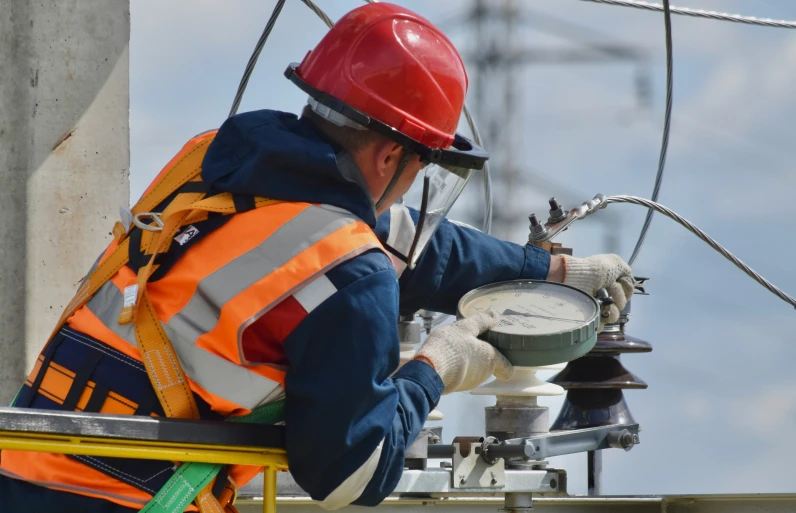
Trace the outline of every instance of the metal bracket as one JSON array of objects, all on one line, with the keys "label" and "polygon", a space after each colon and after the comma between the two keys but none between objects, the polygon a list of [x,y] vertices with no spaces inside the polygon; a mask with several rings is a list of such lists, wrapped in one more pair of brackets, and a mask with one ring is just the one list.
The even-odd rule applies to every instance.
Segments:
[{"label": "metal bracket", "polygon": [[[639,424],[615,424],[597,427],[553,432],[535,435],[525,438],[512,439],[497,443],[484,442],[483,439],[470,437],[470,447],[475,446],[473,440],[477,441],[478,451],[485,453],[481,459],[487,464],[498,459],[511,460],[541,460],[555,456],[613,448],[620,448],[627,451],[640,442],[639,437]],[[428,445],[428,458],[449,458],[458,454],[459,450],[455,445]],[[457,438],[455,442],[463,439]]]},{"label": "metal bracket", "polygon": [[499,458],[489,463],[482,455],[483,439],[471,437],[458,437],[453,440],[453,463],[451,475],[453,489],[474,488],[487,488],[492,489],[503,488],[505,483],[505,464],[503,459]]},{"label": "metal bracket", "polygon": [[542,459],[556,456],[612,448],[621,448],[627,451],[640,442],[638,425],[618,425],[612,425],[566,431],[555,431],[545,434],[522,438],[507,440],[498,446],[494,445],[489,447],[489,456],[508,459],[517,458],[528,460]]}]

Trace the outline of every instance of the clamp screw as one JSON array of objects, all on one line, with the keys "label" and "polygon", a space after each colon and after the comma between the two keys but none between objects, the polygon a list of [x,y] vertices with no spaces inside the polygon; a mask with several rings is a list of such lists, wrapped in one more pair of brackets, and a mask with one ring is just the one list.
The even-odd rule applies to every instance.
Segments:
[{"label": "clamp screw", "polygon": [[549,212],[548,224],[554,224],[564,220],[567,216],[568,212],[564,211],[561,207],[557,201],[555,197],[554,197],[549,200],[550,209]]},{"label": "clamp screw", "polygon": [[530,226],[530,230],[529,241],[537,240],[544,236],[548,232],[547,228],[538,221],[536,214],[532,214],[529,216]]}]

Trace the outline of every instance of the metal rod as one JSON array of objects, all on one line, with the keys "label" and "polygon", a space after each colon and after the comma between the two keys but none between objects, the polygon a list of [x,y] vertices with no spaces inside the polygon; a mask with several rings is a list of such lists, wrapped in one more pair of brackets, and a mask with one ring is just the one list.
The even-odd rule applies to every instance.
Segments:
[{"label": "metal rod", "polygon": [[[497,444],[489,445],[486,449],[487,458],[521,459],[530,460],[605,449],[616,447],[627,449],[639,443],[638,434],[639,426],[635,424],[629,425],[618,425],[613,425],[554,432],[535,435],[529,437],[507,440]],[[454,446],[446,444],[430,444],[427,450],[428,458],[435,459],[450,458],[454,452]],[[614,440],[626,440],[625,445],[619,445]],[[628,439],[619,437],[626,435]]]},{"label": "metal rod", "polygon": [[264,481],[263,504],[263,513],[276,513],[277,481],[277,471],[272,467],[266,467],[264,470]]},{"label": "metal rod", "polygon": [[452,445],[448,444],[444,445],[440,444],[432,444],[428,445],[427,454],[429,459],[444,459],[452,457],[454,453],[454,449]]},{"label": "metal rod", "polygon": [[588,496],[600,496],[602,493],[602,451],[590,451],[587,453],[588,489]]}]

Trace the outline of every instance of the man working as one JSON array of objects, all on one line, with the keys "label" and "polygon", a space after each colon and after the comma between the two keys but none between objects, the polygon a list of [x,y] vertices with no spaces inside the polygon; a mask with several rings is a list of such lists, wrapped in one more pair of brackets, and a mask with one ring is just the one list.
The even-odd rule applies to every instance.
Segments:
[{"label": "man working", "polygon": [[[14,403],[19,407],[221,420],[267,409],[272,423],[280,420],[283,399],[287,451],[292,475],[312,497],[331,509],[350,504],[377,505],[394,489],[403,470],[404,453],[443,394],[474,388],[493,375],[506,380],[514,372],[508,360],[476,335],[496,325],[500,317],[491,311],[432,332],[411,362],[399,369],[398,315],[422,309],[453,313],[462,294],[484,284],[520,278],[560,281],[593,293],[604,286],[615,297],[614,317],[632,291],[629,267],[617,256],[605,255],[583,259],[553,256],[535,247],[512,244],[442,220],[472,173],[488,156],[456,132],[468,82],[461,58],[449,40],[429,22],[404,8],[378,2],[347,13],[297,67],[291,66],[285,75],[311,97],[301,117],[267,110],[235,115],[216,132],[198,136],[165,168],[129,215],[114,230],[114,241],[87,277]],[[175,477],[174,463],[4,451],[0,456],[0,505],[3,511],[124,512],[142,509]],[[232,511],[229,488],[247,483],[260,469],[232,465],[196,495],[194,511]],[[419,211],[395,204],[423,171],[424,203]]]}]

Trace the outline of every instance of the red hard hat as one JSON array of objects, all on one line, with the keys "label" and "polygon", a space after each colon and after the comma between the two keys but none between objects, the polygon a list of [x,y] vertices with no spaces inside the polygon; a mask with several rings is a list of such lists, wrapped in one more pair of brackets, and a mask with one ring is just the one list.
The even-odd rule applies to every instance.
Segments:
[{"label": "red hard hat", "polygon": [[467,75],[460,55],[447,37],[426,19],[402,7],[385,3],[373,3],[357,8],[343,16],[296,68],[295,74],[310,86],[373,118],[430,148],[447,148],[453,143],[468,85]]}]

